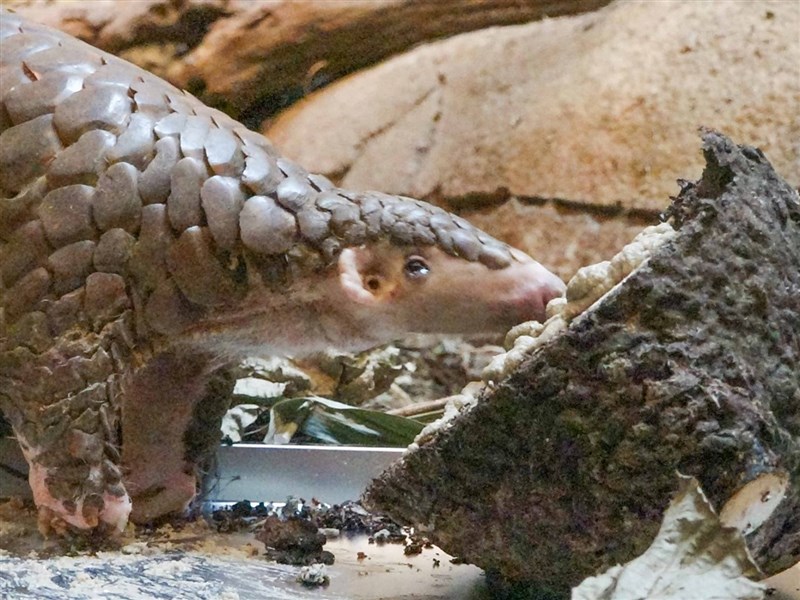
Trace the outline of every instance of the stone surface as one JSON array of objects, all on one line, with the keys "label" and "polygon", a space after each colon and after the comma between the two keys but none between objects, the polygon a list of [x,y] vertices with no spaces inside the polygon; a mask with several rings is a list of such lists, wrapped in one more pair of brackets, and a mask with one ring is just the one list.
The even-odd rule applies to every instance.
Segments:
[{"label": "stone surface", "polygon": [[384,190],[427,198],[474,202],[474,195],[503,198],[506,190],[517,196],[564,199],[593,205],[659,210],[665,197],[676,193],[675,178],[700,175],[701,154],[687,151],[699,126],[708,126],[763,149],[776,168],[794,186],[800,185],[800,37],[800,5],[792,2],[635,2],[615,3],[596,12],[504,28],[490,28],[425,45],[332,85],[283,113],[265,132],[285,154],[351,188]]},{"label": "stone surface", "polygon": [[707,166],[699,183],[687,184],[669,211],[678,234],[562,333],[528,357],[511,375],[486,391],[480,400],[375,481],[367,493],[368,504],[426,532],[446,550],[484,568],[489,575],[524,587],[561,592],[599,570],[636,557],[650,544],[677,483],[675,471],[696,477],[717,512],[747,484],[769,473],[789,483],[762,524],[748,526],[746,540],[754,560],[769,575],[795,564],[800,556],[800,313],[800,203],[797,192],[778,177],[759,150],[737,146],[715,132],[705,134]]}]

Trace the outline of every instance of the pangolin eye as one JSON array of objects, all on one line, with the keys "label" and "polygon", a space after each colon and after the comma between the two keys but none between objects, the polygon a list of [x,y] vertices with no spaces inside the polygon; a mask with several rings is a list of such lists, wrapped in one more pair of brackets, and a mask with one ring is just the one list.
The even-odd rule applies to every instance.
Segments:
[{"label": "pangolin eye", "polygon": [[423,278],[430,273],[430,268],[425,260],[417,256],[409,257],[405,263],[404,270],[407,276],[411,278]]}]

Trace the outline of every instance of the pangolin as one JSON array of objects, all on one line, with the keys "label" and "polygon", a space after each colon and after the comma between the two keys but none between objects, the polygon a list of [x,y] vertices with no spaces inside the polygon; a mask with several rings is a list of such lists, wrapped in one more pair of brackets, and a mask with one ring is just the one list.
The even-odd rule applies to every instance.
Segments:
[{"label": "pangolin", "polygon": [[328,348],[356,351],[393,340],[409,332],[462,333],[501,332],[521,321],[543,318],[546,302],[563,293],[563,282],[533,259],[480,231],[461,218],[422,201],[378,193],[348,191],[280,156],[267,139],[146,71],[55,30],[28,21],[6,11],[0,15],[0,403],[30,466],[29,479],[43,532],[94,531],[104,534],[185,509],[196,493],[198,459],[218,442],[218,424],[231,383],[225,369],[245,354],[305,354]]}]

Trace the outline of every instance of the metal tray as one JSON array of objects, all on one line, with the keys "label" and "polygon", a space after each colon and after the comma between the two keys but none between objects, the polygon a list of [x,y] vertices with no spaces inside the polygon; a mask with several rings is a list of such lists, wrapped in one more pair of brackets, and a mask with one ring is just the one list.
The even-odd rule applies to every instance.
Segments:
[{"label": "metal tray", "polygon": [[[214,503],[227,503],[249,500],[253,502],[283,502],[289,497],[312,498],[331,504],[357,499],[370,481],[401,456],[405,449],[343,446],[318,446],[240,444],[220,447],[217,453],[213,477],[207,479],[204,500]],[[26,480],[27,465],[17,444],[13,439],[4,438],[0,440],[0,497],[30,498],[31,493]]]}]

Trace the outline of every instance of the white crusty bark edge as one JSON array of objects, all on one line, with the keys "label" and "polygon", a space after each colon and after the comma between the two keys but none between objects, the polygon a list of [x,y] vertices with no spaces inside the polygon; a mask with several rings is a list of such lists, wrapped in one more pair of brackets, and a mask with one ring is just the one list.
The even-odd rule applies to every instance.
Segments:
[{"label": "white crusty bark edge", "polygon": [[533,321],[520,324],[510,330],[505,341],[509,351],[497,355],[484,370],[482,374],[484,385],[472,381],[459,394],[452,397],[446,406],[442,417],[426,426],[409,446],[406,452],[412,452],[447,428],[458,415],[471,409],[476,403],[480,391],[486,387],[490,387],[513,372],[523,360],[567,328],[572,321],[591,308],[624,282],[634,271],[644,265],[657,248],[674,237],[676,232],[668,222],[657,225],[646,227],[635,238],[610,260],[587,266],[578,270],[568,283],[565,297],[553,299],[548,304],[546,313],[548,318],[544,323]]}]

